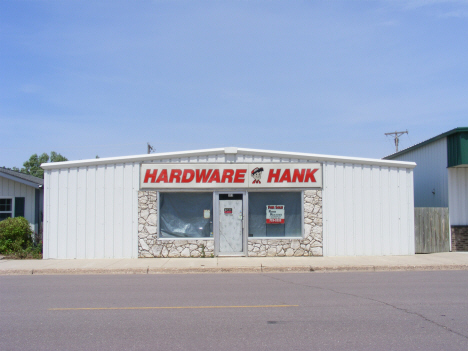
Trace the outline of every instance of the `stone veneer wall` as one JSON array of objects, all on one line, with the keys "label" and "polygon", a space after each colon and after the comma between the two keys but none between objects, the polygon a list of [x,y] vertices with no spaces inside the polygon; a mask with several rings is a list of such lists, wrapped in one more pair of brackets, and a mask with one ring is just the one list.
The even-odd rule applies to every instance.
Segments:
[{"label": "stone veneer wall", "polygon": [[[157,236],[157,226],[158,212],[156,191],[138,191],[138,211],[139,225],[138,229],[139,249],[139,257],[212,257],[214,253],[214,239],[184,240],[177,239],[173,240],[169,239],[159,240]],[[304,237],[296,239],[248,239],[248,256],[258,257],[271,256],[322,256],[323,251],[322,240],[323,236],[322,207],[322,190],[306,190],[304,194]]]},{"label": "stone veneer wall", "polygon": [[468,251],[468,226],[451,226],[451,233],[452,251]]},{"label": "stone veneer wall", "polygon": [[157,207],[157,191],[138,191],[138,213],[139,225],[138,229],[139,247],[139,257],[211,257],[214,253],[214,243],[213,239],[188,240],[170,239],[158,240],[157,233],[158,208]]}]

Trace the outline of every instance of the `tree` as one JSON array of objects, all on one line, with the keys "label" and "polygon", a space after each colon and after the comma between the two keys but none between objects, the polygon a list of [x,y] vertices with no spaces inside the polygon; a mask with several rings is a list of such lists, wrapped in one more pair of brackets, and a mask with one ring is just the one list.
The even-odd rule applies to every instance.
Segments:
[{"label": "tree", "polygon": [[[39,166],[43,163],[49,162],[57,162],[68,161],[68,159],[61,155],[56,153],[57,152],[52,151],[49,159],[49,155],[46,153],[44,153],[39,156],[37,154],[33,154],[29,159],[29,160],[23,163],[23,168],[19,171],[22,173],[32,175],[40,178],[44,178],[44,170]],[[14,167],[13,170],[19,170]]]},{"label": "tree", "polygon": [[52,151],[51,154],[50,158],[50,162],[60,162],[67,161],[69,160],[60,154],[55,153],[57,152]]}]

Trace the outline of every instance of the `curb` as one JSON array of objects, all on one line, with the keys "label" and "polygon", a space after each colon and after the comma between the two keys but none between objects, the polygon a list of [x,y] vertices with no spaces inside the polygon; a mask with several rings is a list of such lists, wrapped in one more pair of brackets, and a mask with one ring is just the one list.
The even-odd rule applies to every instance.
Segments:
[{"label": "curb", "polygon": [[455,270],[468,270],[468,265],[438,265],[432,266],[428,265],[402,266],[342,266],[320,267],[307,266],[287,267],[269,267],[265,266],[255,267],[234,267],[230,268],[226,267],[204,268],[139,268],[115,269],[23,269],[0,270],[0,275],[68,275],[107,274],[111,275],[120,274],[192,274],[215,273],[305,273],[303,272],[316,273],[351,272],[378,272],[401,271],[432,271]]}]

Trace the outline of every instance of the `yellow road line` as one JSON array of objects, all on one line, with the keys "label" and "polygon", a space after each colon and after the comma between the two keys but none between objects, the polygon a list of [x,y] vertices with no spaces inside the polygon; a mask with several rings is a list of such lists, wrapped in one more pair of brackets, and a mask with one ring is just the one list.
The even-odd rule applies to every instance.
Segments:
[{"label": "yellow road line", "polygon": [[160,309],[204,309],[227,308],[267,308],[290,307],[297,307],[300,305],[254,305],[250,306],[176,306],[172,307],[168,306],[168,307],[163,306],[159,307],[106,307],[84,308],[51,308],[47,310],[53,311],[76,310],[137,310]]}]

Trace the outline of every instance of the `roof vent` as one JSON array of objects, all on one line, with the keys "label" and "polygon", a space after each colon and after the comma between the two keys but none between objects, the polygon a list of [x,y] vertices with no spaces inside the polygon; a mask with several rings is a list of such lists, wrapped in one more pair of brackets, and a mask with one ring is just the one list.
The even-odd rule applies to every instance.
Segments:
[{"label": "roof vent", "polygon": [[224,150],[225,154],[237,154],[237,148],[235,147],[225,147]]}]

